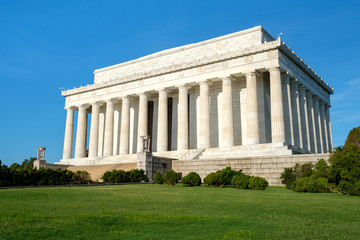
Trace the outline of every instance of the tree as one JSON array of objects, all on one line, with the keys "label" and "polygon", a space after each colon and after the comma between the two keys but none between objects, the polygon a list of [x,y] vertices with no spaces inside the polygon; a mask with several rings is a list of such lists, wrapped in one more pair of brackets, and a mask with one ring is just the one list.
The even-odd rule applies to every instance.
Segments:
[{"label": "tree", "polygon": [[347,138],[345,142],[345,145],[353,144],[357,144],[356,145],[360,146],[360,126],[353,128],[349,133]]}]

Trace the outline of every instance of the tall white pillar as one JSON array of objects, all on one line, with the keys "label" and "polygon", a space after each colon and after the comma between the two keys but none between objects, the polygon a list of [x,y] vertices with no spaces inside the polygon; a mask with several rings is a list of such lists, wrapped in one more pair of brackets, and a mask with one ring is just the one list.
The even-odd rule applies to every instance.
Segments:
[{"label": "tall white pillar", "polygon": [[78,114],[77,131],[76,135],[75,154],[75,158],[83,158],[85,157],[86,147],[86,128],[87,130],[86,123],[86,110],[87,106],[86,105],[82,105],[78,107]]},{"label": "tall white pillar", "polygon": [[314,96],[313,99],[314,103],[315,119],[315,123],[316,133],[317,151],[318,153],[322,153],[324,152],[323,143],[322,133],[323,133],[322,129],[321,114],[320,106],[319,102],[319,98],[316,96]]},{"label": "tall white pillar", "polygon": [[320,119],[321,123],[322,137],[323,153],[329,152],[328,151],[328,139],[327,128],[326,119],[325,108],[325,104],[324,102],[320,100],[319,104],[320,108]]},{"label": "tall white pillar", "polygon": [[130,127],[130,101],[128,97],[123,97],[122,100],[122,105],[121,120],[120,139],[120,155],[130,154],[129,153],[129,147]]},{"label": "tall white pillar", "polygon": [[311,151],[310,144],[310,139],[309,135],[310,135],[309,131],[308,112],[307,108],[306,89],[304,86],[300,86],[299,89],[299,103],[301,119],[302,133],[303,144],[303,148],[308,151]]},{"label": "tall white pillar", "polygon": [[329,109],[330,107],[331,106],[327,105],[325,107],[326,124],[327,126],[328,140],[329,148],[328,146],[329,151],[332,151],[333,150],[333,146],[332,131],[331,126],[330,113]]},{"label": "tall white pillar", "polygon": [[314,106],[313,95],[311,91],[309,90],[308,89],[306,93],[307,97],[308,116],[309,117],[308,121],[309,125],[309,129],[310,143],[311,151],[315,153],[318,153],[317,148],[317,141],[315,119],[315,111]]},{"label": "tall white pillar", "polygon": [[199,120],[200,118],[199,125],[199,131],[198,148],[209,148],[210,146],[210,127],[209,100],[209,84],[205,81],[199,82],[200,86],[200,111]]},{"label": "tall white pillar", "polygon": [[302,128],[300,110],[299,94],[298,89],[298,84],[297,80],[292,80],[290,85],[291,91],[291,100],[292,112],[293,118],[292,116],[293,122],[293,127],[294,135],[293,133],[294,141],[294,145],[300,148],[303,148],[302,132]]},{"label": "tall white pillar", "polygon": [[291,145],[295,145],[294,133],[293,122],[292,106],[291,101],[292,100],[291,95],[291,91],[289,75],[284,73],[283,78],[283,89],[284,115],[284,119],[286,139],[286,143]]},{"label": "tall white pillar", "polygon": [[158,90],[159,95],[158,116],[158,124],[157,143],[157,152],[161,152],[168,151],[168,102],[167,91],[164,89],[160,89],[162,90]]},{"label": "tall white pillar", "polygon": [[230,147],[234,145],[234,133],[233,114],[232,83],[232,78],[233,77],[230,76],[222,78],[222,142],[221,146],[226,147]]},{"label": "tall white pillar", "polygon": [[138,126],[138,135],[137,148],[137,152],[142,152],[143,148],[143,143],[141,137],[142,136],[146,136],[148,131],[147,127],[148,121],[147,123],[148,115],[148,106],[147,95],[144,93],[140,93],[139,96],[139,107]]},{"label": "tall white pillar", "polygon": [[106,108],[105,123],[105,127],[104,146],[104,156],[109,156],[113,155],[113,139],[114,119],[114,105],[113,101],[109,100],[107,100],[106,103]]},{"label": "tall white pillar", "polygon": [[246,103],[247,111],[246,115],[247,119],[247,142],[246,140],[247,145],[258,144],[259,142],[259,133],[258,112],[257,99],[256,78],[256,73],[254,72],[249,72],[245,74],[246,78]]},{"label": "tall white pillar", "polygon": [[100,108],[99,103],[94,103],[92,104],[91,121],[90,131],[89,148],[89,158],[94,158],[98,156],[98,150],[99,122],[99,114]]},{"label": "tall white pillar", "polygon": [[184,85],[178,87],[179,91],[178,115],[178,132],[177,151],[186,150],[189,148],[189,135],[188,114],[188,87]]},{"label": "tall white pillar", "polygon": [[71,159],[72,157],[73,139],[74,120],[74,108],[72,107],[70,107],[66,109],[67,111],[66,123],[65,130],[64,142],[63,155],[63,159]]},{"label": "tall white pillar", "polygon": [[275,143],[284,143],[285,141],[285,137],[284,116],[283,105],[282,92],[282,88],[280,70],[279,68],[271,68],[270,70],[269,68],[270,76],[270,88],[271,110],[271,124],[272,142]]},{"label": "tall white pillar", "polygon": [[324,133],[325,135],[324,128],[324,124],[323,126],[324,121],[323,117],[325,113],[325,111],[321,111],[321,107],[320,100],[317,96],[316,98],[314,98],[315,109],[316,117],[315,121],[317,121],[317,125],[316,127],[318,128],[317,133],[318,152],[321,153],[327,152],[324,149]]}]

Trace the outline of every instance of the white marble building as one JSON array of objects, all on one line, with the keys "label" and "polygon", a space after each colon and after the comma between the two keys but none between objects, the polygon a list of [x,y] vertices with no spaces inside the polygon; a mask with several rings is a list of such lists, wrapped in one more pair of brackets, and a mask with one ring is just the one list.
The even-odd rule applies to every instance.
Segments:
[{"label": "white marble building", "polygon": [[[67,112],[63,156],[60,163],[78,165],[104,164],[136,161],[136,154],[141,148],[140,136],[151,135],[151,150],[156,155],[180,159],[213,159],[258,156],[279,156],[310,153],[325,153],[332,148],[332,139],[330,117],[330,95],[334,90],[279,38],[275,39],[260,26],[201,42],[166,50],[130,61],[96,70],[94,84],[69,90],[63,91],[62,95],[66,98],[65,108]],[[74,117],[74,111],[78,112],[76,120]]]}]

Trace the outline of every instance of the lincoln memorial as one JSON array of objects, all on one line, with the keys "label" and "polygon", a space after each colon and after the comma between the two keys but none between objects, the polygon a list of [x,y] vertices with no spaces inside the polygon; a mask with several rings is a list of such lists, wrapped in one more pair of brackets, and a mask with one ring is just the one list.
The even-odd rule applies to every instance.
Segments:
[{"label": "lincoln memorial", "polygon": [[261,25],[253,28],[201,42],[178,47],[162,51],[130,61],[100,69],[94,70],[94,84],[61,92],[65,98],[66,120],[63,156],[59,163],[75,165],[92,165],[136,162],[136,153],[143,150],[142,137],[150,135],[150,148],[154,156],[159,156],[173,159],[173,170],[186,173],[193,169],[203,175],[209,172],[225,166],[242,169],[250,174],[267,176],[275,185],[277,180],[271,180],[272,176],[285,167],[292,166],[295,162],[311,161],[328,156],[327,152],[332,149],[332,138],[330,116],[330,95],[334,90],[314,70],[287,45],[279,37],[275,39]]}]

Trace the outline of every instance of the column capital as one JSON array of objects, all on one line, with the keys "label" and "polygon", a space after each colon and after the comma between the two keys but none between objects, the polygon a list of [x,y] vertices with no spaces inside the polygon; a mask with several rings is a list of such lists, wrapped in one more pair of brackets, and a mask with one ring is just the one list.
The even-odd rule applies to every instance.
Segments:
[{"label": "column capital", "polygon": [[162,92],[169,93],[170,92],[169,89],[164,88],[160,88],[155,90],[159,93],[164,93]]},{"label": "column capital", "polygon": [[66,110],[75,110],[76,108],[76,106],[68,106],[63,108]]},{"label": "column capital", "polygon": [[98,106],[99,107],[103,105],[105,103],[101,101],[96,101],[94,102],[90,102],[89,105],[94,106]]},{"label": "column capital", "polygon": [[283,72],[285,73],[281,73],[281,78],[282,76],[283,81],[285,84],[289,84],[290,82],[290,74],[289,76],[288,72]]},{"label": "column capital", "polygon": [[227,76],[221,77],[219,78],[223,81],[231,81],[235,78],[233,76],[229,75]]},{"label": "column capital", "polygon": [[307,89],[304,85],[300,84],[299,83],[298,88],[299,90],[303,90],[305,92]]},{"label": "column capital", "polygon": [[200,85],[207,85],[209,86],[213,83],[211,81],[207,80],[200,80],[195,83],[198,83]]},{"label": "column capital", "polygon": [[276,71],[280,71],[280,67],[276,66],[272,67],[270,67],[266,69],[270,72]]},{"label": "column capital", "polygon": [[184,89],[189,90],[191,87],[189,85],[183,84],[181,85],[175,85],[175,87],[177,87],[180,91],[180,89]]},{"label": "column capital", "polygon": [[85,108],[85,109],[91,106],[89,105],[91,104],[85,103],[87,104],[80,104],[75,107],[79,109],[81,108]]},{"label": "column capital", "polygon": [[246,77],[251,76],[257,75],[259,73],[255,70],[249,70],[245,72],[245,75]]},{"label": "column capital", "polygon": [[148,94],[145,92],[142,92],[135,94],[140,97],[148,97]]}]

